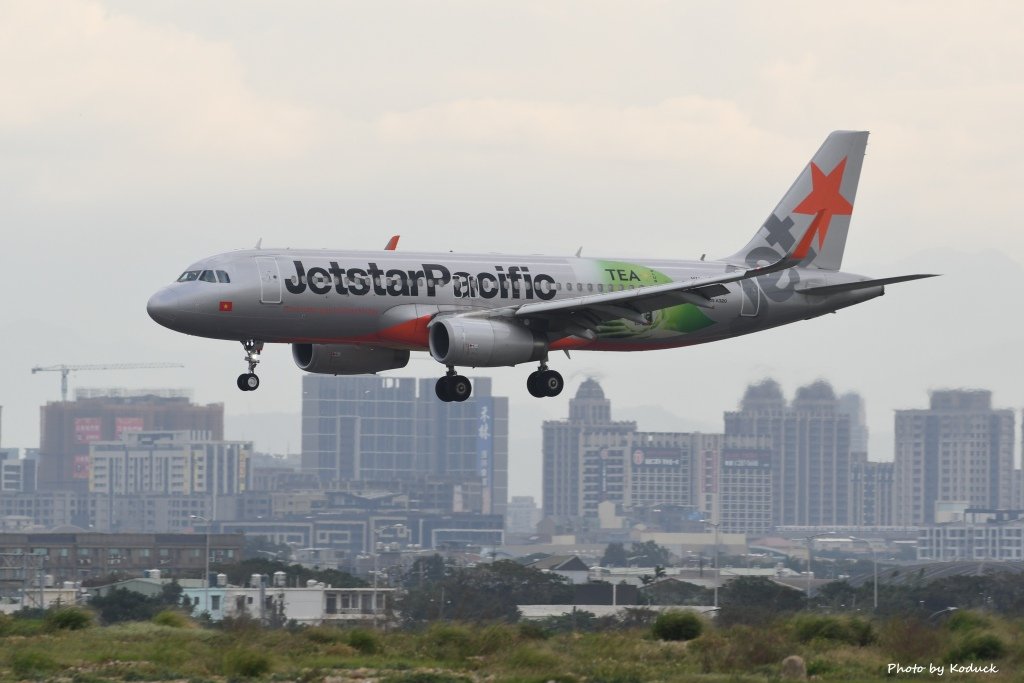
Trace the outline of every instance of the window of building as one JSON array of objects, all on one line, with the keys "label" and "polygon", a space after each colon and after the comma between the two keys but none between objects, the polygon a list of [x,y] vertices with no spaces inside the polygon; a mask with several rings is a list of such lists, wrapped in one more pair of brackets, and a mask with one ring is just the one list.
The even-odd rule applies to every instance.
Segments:
[{"label": "window of building", "polygon": [[217,595],[211,596],[210,607],[211,610],[220,610],[221,596]]}]

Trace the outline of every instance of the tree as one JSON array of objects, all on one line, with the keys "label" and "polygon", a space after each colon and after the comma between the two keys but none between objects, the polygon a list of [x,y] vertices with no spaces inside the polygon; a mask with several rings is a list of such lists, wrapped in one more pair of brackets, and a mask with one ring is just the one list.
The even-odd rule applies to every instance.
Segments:
[{"label": "tree", "polygon": [[297,564],[290,565],[263,557],[255,557],[232,564],[217,565],[212,569],[227,574],[228,582],[234,585],[242,585],[249,581],[251,575],[256,574],[272,576],[276,572],[281,571],[285,572],[288,585],[305,585],[308,580],[318,581],[334,587],[367,587],[366,582],[345,572],[334,569],[312,570]]},{"label": "tree", "polygon": [[181,607],[181,587],[175,581],[164,585],[159,595],[149,596],[123,588],[117,588],[102,596],[91,598],[90,605],[98,611],[103,622],[107,624],[129,621],[148,621],[158,613],[170,607]]},{"label": "tree", "polygon": [[805,600],[800,591],[777,584],[765,577],[739,577],[726,584],[720,591],[718,623],[723,626],[738,624],[755,625],[765,625],[786,614],[798,611],[803,608]]},{"label": "tree", "polygon": [[641,588],[640,592],[644,603],[662,605],[712,605],[713,593],[711,589],[704,588],[688,582],[672,579],[657,581]]},{"label": "tree", "polygon": [[669,564],[671,554],[669,550],[653,541],[647,541],[642,543],[633,542],[630,554],[630,558],[627,562],[631,565],[648,567],[655,566],[663,566]]},{"label": "tree", "polygon": [[608,545],[601,559],[601,566],[608,567],[624,567],[628,564],[626,551],[622,543],[613,542]]},{"label": "tree", "polygon": [[419,587],[425,584],[439,582],[453,569],[453,565],[449,564],[439,553],[428,557],[420,557],[415,560],[408,571],[403,576],[402,583],[405,588]]},{"label": "tree", "polygon": [[469,568],[452,568],[440,578],[409,589],[399,600],[397,608],[407,623],[413,624],[442,619],[482,622],[487,621],[516,621],[519,616],[517,604],[569,604],[572,600],[572,588],[567,579],[555,574],[545,573],[508,560],[502,560]]}]

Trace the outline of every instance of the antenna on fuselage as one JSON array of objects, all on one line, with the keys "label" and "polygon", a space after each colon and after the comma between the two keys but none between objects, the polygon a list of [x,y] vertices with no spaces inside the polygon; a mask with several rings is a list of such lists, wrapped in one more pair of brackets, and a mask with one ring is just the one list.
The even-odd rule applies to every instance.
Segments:
[{"label": "antenna on fuselage", "polygon": [[577,258],[580,257],[582,252],[583,246],[580,246],[575,255]]},{"label": "antenna on fuselage", "polygon": [[262,237],[259,237],[254,249],[259,250],[261,249],[262,240]]}]

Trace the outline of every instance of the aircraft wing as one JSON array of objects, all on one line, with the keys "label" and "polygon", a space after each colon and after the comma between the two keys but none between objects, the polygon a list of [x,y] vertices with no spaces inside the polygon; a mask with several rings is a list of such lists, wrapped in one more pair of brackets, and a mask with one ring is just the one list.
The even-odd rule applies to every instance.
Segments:
[{"label": "aircraft wing", "polygon": [[756,277],[796,266],[806,257],[815,231],[815,221],[789,252],[773,263],[702,278],[642,287],[636,289],[607,292],[546,302],[526,303],[512,310],[494,311],[498,313],[524,319],[545,319],[552,331],[561,331],[586,338],[594,338],[596,326],[602,322],[621,318],[640,323],[644,321],[644,313],[685,303],[693,304],[702,307],[710,307],[710,299],[728,293],[725,284]]}]

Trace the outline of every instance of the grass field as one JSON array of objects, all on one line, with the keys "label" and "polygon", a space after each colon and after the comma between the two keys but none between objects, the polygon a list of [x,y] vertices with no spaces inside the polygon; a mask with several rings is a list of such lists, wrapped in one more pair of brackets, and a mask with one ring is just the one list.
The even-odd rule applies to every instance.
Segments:
[{"label": "grass field", "polygon": [[[74,619],[39,620],[0,618],[0,680],[128,681],[241,681],[246,680],[408,683],[444,683],[457,681],[638,683],[648,681],[761,681],[779,678],[783,658],[795,654],[804,658],[810,676],[823,680],[866,681],[886,678],[889,665],[924,666],[924,672],[910,671],[899,678],[937,678],[928,666],[944,666],[943,680],[1019,680],[1024,654],[1022,623],[966,611],[938,625],[892,620],[880,624],[851,618],[801,615],[762,629],[739,626],[721,630],[705,623],[702,634],[689,641],[659,641],[649,628],[599,633],[552,633],[534,624],[488,626],[437,623],[419,632],[386,632],[328,627],[269,630],[245,621],[224,629],[201,628],[182,614],[162,615],[153,622],[100,627]],[[999,673],[953,673],[949,662],[998,667]]]}]

